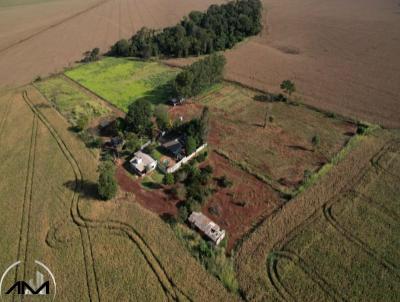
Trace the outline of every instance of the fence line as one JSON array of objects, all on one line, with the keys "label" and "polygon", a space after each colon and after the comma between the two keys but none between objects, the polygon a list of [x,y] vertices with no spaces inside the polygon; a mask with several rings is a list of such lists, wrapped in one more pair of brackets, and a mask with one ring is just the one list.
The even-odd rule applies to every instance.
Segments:
[{"label": "fence line", "polygon": [[207,143],[205,143],[194,151],[193,153],[188,156],[184,157],[183,159],[178,162],[173,166],[166,169],[161,165],[159,163],[159,168],[165,173],[173,173],[180,169],[182,165],[183,165],[192,159],[200,153],[203,149],[207,147]]}]

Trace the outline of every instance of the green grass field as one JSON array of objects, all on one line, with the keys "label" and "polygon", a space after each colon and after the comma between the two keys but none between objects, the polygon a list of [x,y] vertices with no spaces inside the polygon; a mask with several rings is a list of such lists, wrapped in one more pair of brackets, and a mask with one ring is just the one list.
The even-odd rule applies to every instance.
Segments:
[{"label": "green grass field", "polygon": [[129,104],[143,98],[148,100],[154,104],[164,103],[168,100],[170,93],[167,83],[174,78],[178,72],[177,70],[160,64],[155,62],[144,62],[132,59],[116,58],[107,58],[90,64],[82,65],[72,70],[65,72],[67,76],[126,112]]},{"label": "green grass field", "polygon": [[93,99],[82,91],[80,87],[61,76],[57,76],[35,83],[35,85],[39,90],[49,101],[53,103],[58,111],[63,114],[72,125],[75,124],[81,115],[85,115],[90,121],[91,119],[105,115],[110,112],[110,109]]}]

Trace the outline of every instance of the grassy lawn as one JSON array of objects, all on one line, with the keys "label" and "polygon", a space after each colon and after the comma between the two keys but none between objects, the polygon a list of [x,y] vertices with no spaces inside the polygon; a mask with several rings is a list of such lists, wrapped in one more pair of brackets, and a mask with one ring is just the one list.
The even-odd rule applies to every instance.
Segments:
[{"label": "grassy lawn", "polygon": [[94,63],[79,66],[78,68],[68,71],[64,74],[110,102],[122,110],[126,111],[130,103],[143,98],[147,99],[154,104],[164,103],[168,100],[170,93],[167,83],[175,77],[179,70],[170,68],[155,62],[144,62],[132,59],[118,58],[106,58],[102,60]]},{"label": "grassy lawn", "polygon": [[77,120],[82,114],[89,118],[89,122],[93,118],[105,115],[110,112],[110,110],[95,100],[91,99],[88,95],[81,91],[79,88],[62,77],[53,77],[43,81],[35,83],[35,86],[40,90],[43,95],[54,104],[58,111],[62,113],[68,120],[71,124],[75,124]]}]

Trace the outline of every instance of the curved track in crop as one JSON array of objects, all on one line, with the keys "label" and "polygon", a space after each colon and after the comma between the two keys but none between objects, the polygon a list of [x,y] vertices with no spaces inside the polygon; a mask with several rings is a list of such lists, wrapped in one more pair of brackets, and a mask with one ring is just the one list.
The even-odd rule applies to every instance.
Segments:
[{"label": "curved track in crop", "polygon": [[274,251],[273,256],[268,259],[267,267],[268,277],[275,290],[276,290],[281,298],[285,301],[297,301],[295,294],[290,293],[290,290],[285,287],[281,281],[277,269],[277,264],[280,259],[284,259],[289,261],[300,268],[320,289],[322,291],[334,301],[345,301],[346,299],[339,294],[335,289],[328,284],[328,282],[301,257],[295,253],[291,251],[282,250],[280,251]]},{"label": "curved track in crop", "polygon": [[90,240],[89,228],[101,228],[121,231],[133,241],[142,253],[151,269],[155,274],[168,300],[176,301],[180,298],[184,297],[191,302],[191,298],[181,291],[168,274],[160,261],[150,247],[139,233],[129,224],[112,220],[103,221],[91,220],[83,217],[79,210],[78,206],[80,197],[78,192],[82,191],[83,177],[82,172],[77,161],[74,156],[60,136],[57,131],[50,123],[40,110],[37,109],[30,99],[26,89],[23,93],[23,97],[25,101],[30,108],[46,127],[55,140],[64,155],[69,163],[75,175],[74,193],[72,198],[70,211],[72,219],[79,227],[81,233],[82,243],[84,250],[84,254],[90,299],[92,301],[99,301],[99,291],[96,279],[96,275],[93,266],[93,259],[92,246]]}]

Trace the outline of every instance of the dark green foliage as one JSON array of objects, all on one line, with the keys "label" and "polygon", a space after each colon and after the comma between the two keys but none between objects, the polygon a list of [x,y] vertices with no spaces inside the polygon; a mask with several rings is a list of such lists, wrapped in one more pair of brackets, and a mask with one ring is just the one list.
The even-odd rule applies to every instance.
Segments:
[{"label": "dark green foliage", "polygon": [[100,148],[102,144],[102,142],[100,138],[96,137],[88,132],[88,131],[83,130],[85,131],[81,131],[78,135],[82,140],[88,148]]},{"label": "dark green foliage", "polygon": [[188,136],[186,140],[186,154],[189,155],[196,151],[196,148],[197,144],[196,139],[192,136]]},{"label": "dark green foliage", "polygon": [[200,120],[200,137],[202,141],[202,142],[206,142],[208,138],[208,136],[210,129],[210,116],[209,109],[208,107],[204,107]]},{"label": "dark green foliage", "polygon": [[319,146],[320,144],[320,137],[319,135],[315,135],[312,139],[312,144],[315,146]]},{"label": "dark green foliage", "polygon": [[369,126],[361,123],[358,123],[357,126],[357,134],[358,134],[362,135],[366,133],[369,127],[367,127]]},{"label": "dark green foliage", "polygon": [[140,137],[148,136],[151,135],[152,125],[151,119],[152,115],[152,107],[149,101],[143,99],[135,102],[129,105],[128,110],[125,121],[126,121],[127,130],[136,133]]},{"label": "dark green foliage", "polygon": [[132,153],[138,151],[141,146],[141,141],[138,136],[134,133],[130,132],[131,133],[127,133],[125,137],[125,142],[124,149]]},{"label": "dark green foliage", "polygon": [[131,53],[130,48],[130,43],[125,39],[121,39],[123,40],[119,40],[116,44],[115,43],[112,47],[110,52],[112,55],[126,57],[130,56]]},{"label": "dark green foliage", "polygon": [[115,177],[115,168],[114,164],[110,161],[106,161],[101,163],[99,167],[99,173],[98,188],[98,192],[101,198],[105,200],[107,200],[111,199],[116,196],[118,186]]},{"label": "dark green foliage", "polygon": [[196,161],[200,163],[201,162],[205,161],[206,160],[208,156],[208,152],[206,151],[204,151],[197,155],[196,160]]},{"label": "dark green foliage", "polygon": [[220,177],[218,181],[218,185],[221,187],[225,188],[230,187],[233,185],[233,182],[227,178],[227,176],[223,175],[225,176]]},{"label": "dark green foliage", "polygon": [[290,95],[296,91],[296,88],[295,83],[290,80],[286,80],[281,83],[280,87],[287,95],[292,96]]},{"label": "dark green foliage", "polygon": [[182,72],[178,74],[173,84],[174,89],[177,96],[182,97],[189,97],[197,95],[214,84],[222,81],[224,68],[226,63],[226,58],[222,55],[214,54],[196,62],[189,66],[185,68]]},{"label": "dark green foliage", "polygon": [[80,114],[76,122],[75,126],[77,131],[82,131],[86,129],[89,123],[89,117],[85,114]]},{"label": "dark green foliage", "polygon": [[82,60],[83,63],[93,62],[99,60],[100,49],[98,48],[94,48],[90,51],[85,52],[84,57]]},{"label": "dark green foliage", "polygon": [[165,175],[164,179],[164,183],[167,185],[171,185],[175,183],[175,179],[173,174],[169,173]]},{"label": "dark green foliage", "polygon": [[161,54],[165,56],[174,57],[185,57],[189,55],[198,55],[207,54],[231,48],[246,37],[258,34],[262,27],[261,23],[262,19],[261,15],[262,5],[260,0],[239,0],[237,1],[232,1],[222,5],[212,5],[205,13],[193,11],[178,24],[172,27],[168,27],[158,31],[146,28],[142,28],[131,38],[129,42],[125,40],[118,41],[111,49],[110,54],[118,56],[135,56],[147,58]]},{"label": "dark green foliage", "polygon": [[188,218],[189,214],[187,209],[186,206],[181,206],[180,208],[179,206],[178,213],[178,220],[182,223],[186,222],[186,221]]},{"label": "dark green foliage", "polygon": [[155,110],[154,114],[156,118],[157,125],[160,130],[168,130],[170,126],[170,121],[168,113],[168,110],[166,105],[158,105]]}]

